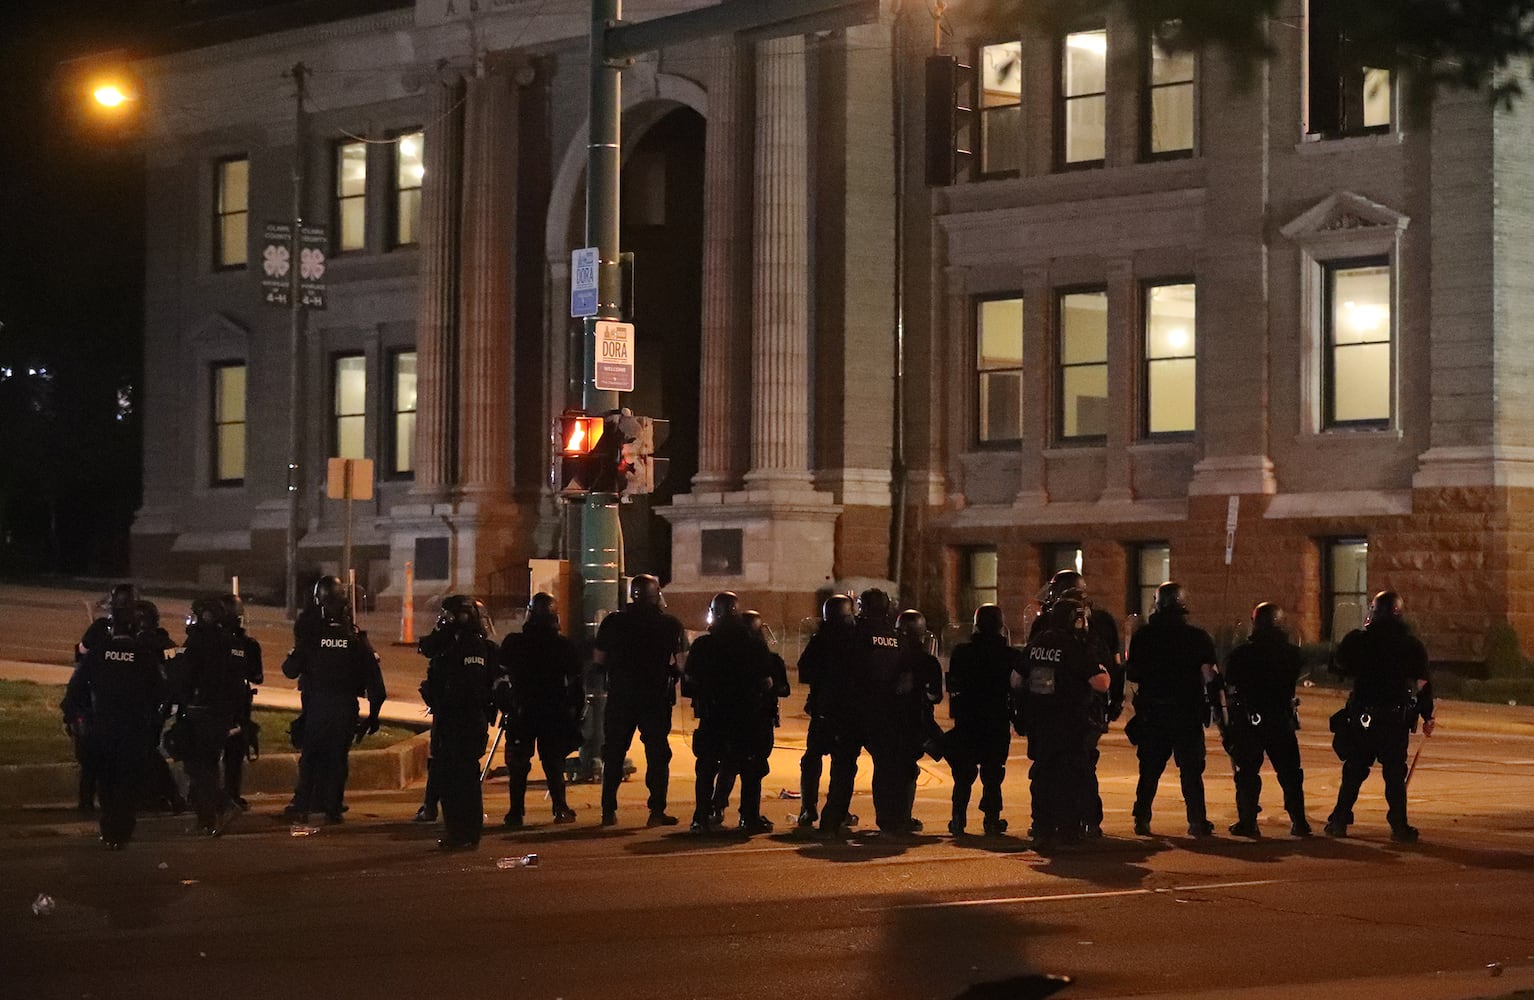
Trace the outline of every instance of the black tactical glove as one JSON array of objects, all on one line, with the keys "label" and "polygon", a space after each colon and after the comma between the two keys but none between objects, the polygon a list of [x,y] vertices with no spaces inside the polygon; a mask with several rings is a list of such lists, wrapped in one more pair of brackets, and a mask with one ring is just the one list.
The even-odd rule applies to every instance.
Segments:
[{"label": "black tactical glove", "polygon": [[376,734],[381,726],[377,715],[371,715],[365,720],[359,720],[356,731],[355,739],[355,743],[360,745],[367,735]]},{"label": "black tactical glove", "polygon": [[1122,699],[1118,699],[1109,701],[1106,717],[1108,722],[1112,723],[1118,720],[1122,714],[1124,705]]}]

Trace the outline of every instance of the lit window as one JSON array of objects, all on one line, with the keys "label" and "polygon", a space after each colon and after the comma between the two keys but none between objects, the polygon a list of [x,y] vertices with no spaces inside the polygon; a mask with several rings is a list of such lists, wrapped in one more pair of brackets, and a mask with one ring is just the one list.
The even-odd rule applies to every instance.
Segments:
[{"label": "lit window", "polygon": [[1393,80],[1389,69],[1366,66],[1356,51],[1335,0],[1309,0],[1307,43],[1309,72],[1307,132],[1320,136],[1344,136],[1388,131],[1392,124]]},{"label": "lit window", "polygon": [[335,212],[336,228],[335,238],[337,249],[342,252],[365,249],[367,148],[365,142],[348,142],[337,145],[335,158],[336,198]]},{"label": "lit window", "polygon": [[396,475],[411,475],[415,469],[413,464],[417,410],[417,354],[413,351],[400,351],[393,355],[392,407],[393,411],[391,462],[390,471]]},{"label": "lit window", "polygon": [[1388,259],[1378,258],[1369,260],[1324,264],[1325,294],[1324,314],[1326,351],[1324,400],[1327,426],[1387,424],[1392,417],[1391,392],[1392,349],[1391,272]]},{"label": "lit window", "polygon": [[361,354],[335,357],[333,385],[334,413],[334,457],[359,459],[365,457],[366,403],[366,359]]},{"label": "lit window", "polygon": [[980,172],[985,175],[1015,174],[1020,171],[1022,150],[1021,129],[1022,70],[1020,41],[1011,41],[981,47],[979,66],[980,99],[979,110],[981,149]]},{"label": "lit window", "polygon": [[1325,554],[1322,613],[1326,618],[1326,632],[1335,642],[1348,632],[1362,626],[1369,603],[1367,568],[1368,544],[1364,538],[1344,538],[1324,542]]},{"label": "lit window", "polygon": [[394,223],[393,246],[401,246],[418,243],[423,181],[425,172],[424,147],[424,131],[414,131],[398,136],[394,146],[396,155]]},{"label": "lit window", "polygon": [[1018,298],[980,300],[977,304],[977,362],[978,438],[980,442],[1016,441],[1022,438],[1023,342],[1023,300]]},{"label": "lit window", "polygon": [[1062,39],[1061,52],[1059,127],[1060,132],[1059,161],[1065,166],[1101,164],[1105,156],[1107,33],[1105,28],[1068,34]]},{"label": "lit window", "polygon": [[215,166],[214,265],[219,268],[245,267],[248,259],[249,173],[249,159],[241,157],[221,160]]},{"label": "lit window", "polygon": [[214,485],[239,485],[244,481],[246,462],[246,365],[240,361],[215,364],[212,368],[213,452],[211,466]]},{"label": "lit window", "polygon": [[1099,439],[1106,436],[1108,421],[1107,292],[1099,290],[1064,294],[1059,297],[1058,431],[1060,439]]},{"label": "lit window", "polygon": [[1130,597],[1129,609],[1133,613],[1138,613],[1143,619],[1148,618],[1154,608],[1156,592],[1161,584],[1171,579],[1170,570],[1170,546],[1164,542],[1149,542],[1135,546],[1135,585]]},{"label": "lit window", "polygon": [[1191,51],[1169,52],[1158,41],[1153,37],[1150,42],[1150,53],[1145,114],[1146,125],[1144,154],[1150,158],[1190,154],[1194,147],[1195,93],[1194,85],[1195,57]]},{"label": "lit window", "polygon": [[1082,548],[1080,542],[1063,542],[1046,545],[1043,551],[1043,567],[1046,581],[1056,573],[1063,570],[1071,570],[1079,574],[1084,573]]},{"label": "lit window", "polygon": [[1188,284],[1151,285],[1145,289],[1145,344],[1144,409],[1145,431],[1149,435],[1193,432],[1195,428],[1196,406],[1196,285]]},{"label": "lit window", "polygon": [[964,550],[961,554],[961,576],[958,609],[961,623],[972,621],[975,609],[982,605],[998,603],[998,554],[996,548],[976,548]]}]

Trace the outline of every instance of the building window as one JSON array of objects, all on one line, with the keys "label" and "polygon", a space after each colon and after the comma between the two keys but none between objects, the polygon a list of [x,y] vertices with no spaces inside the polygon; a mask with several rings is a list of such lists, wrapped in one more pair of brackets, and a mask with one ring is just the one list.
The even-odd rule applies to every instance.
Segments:
[{"label": "building window", "polygon": [[1058,388],[1058,433],[1061,440],[1087,441],[1105,438],[1108,424],[1107,297],[1104,290],[1061,293],[1058,302],[1059,352]]},{"label": "building window", "polygon": [[1043,547],[1041,564],[1045,575],[1045,583],[1056,573],[1063,570],[1071,570],[1078,573],[1083,573],[1083,554],[1080,542],[1049,543]]},{"label": "building window", "polygon": [[1156,593],[1161,584],[1171,579],[1170,570],[1170,546],[1165,542],[1146,542],[1134,547],[1132,565],[1134,574],[1127,605],[1130,612],[1141,616],[1142,620],[1146,619],[1154,609]]},{"label": "building window", "polygon": [[1022,80],[1021,41],[1008,41],[984,46],[980,49],[979,76],[980,174],[988,177],[1017,175],[1020,171],[1022,150]]},{"label": "building window", "polygon": [[336,201],[335,208],[335,245],[339,252],[357,251],[365,249],[366,216],[367,143],[358,141],[336,144],[335,151]]},{"label": "building window", "polygon": [[1363,538],[1340,538],[1324,542],[1323,587],[1322,608],[1324,633],[1336,642],[1349,631],[1362,626],[1369,604],[1367,569],[1368,542]]},{"label": "building window", "polygon": [[1107,32],[1104,28],[1067,34],[1062,39],[1059,52],[1060,67],[1057,118],[1057,160],[1062,168],[1100,166],[1105,158],[1106,138],[1106,92]]},{"label": "building window", "polygon": [[965,549],[961,552],[960,581],[958,604],[959,622],[972,622],[975,610],[982,605],[998,603],[998,553],[994,547]]},{"label": "building window", "polygon": [[1171,158],[1190,155],[1194,148],[1195,111],[1195,55],[1190,51],[1169,52],[1154,35],[1149,41],[1148,69],[1142,118],[1144,125],[1142,155],[1148,159]]},{"label": "building window", "polygon": [[1324,387],[1325,423],[1326,427],[1387,426],[1392,416],[1392,347],[1391,270],[1388,257],[1323,263],[1324,285],[1323,318],[1325,338]]},{"label": "building window", "polygon": [[418,244],[422,198],[422,188],[425,171],[424,154],[424,131],[416,130],[398,136],[394,145],[395,155],[395,203],[393,207],[393,230],[391,244],[395,247]]},{"label": "building window", "polygon": [[1393,80],[1390,70],[1365,65],[1350,38],[1335,0],[1309,0],[1308,29],[1308,103],[1307,132],[1318,137],[1332,137],[1387,132],[1392,124]]},{"label": "building window", "polygon": [[1023,299],[1015,298],[983,299],[977,303],[977,362],[978,440],[982,443],[1018,441],[1022,438],[1023,346]]},{"label": "building window", "polygon": [[358,459],[366,457],[366,358],[362,355],[337,356],[333,363],[334,457]]},{"label": "building window", "polygon": [[1147,435],[1192,433],[1195,429],[1196,409],[1196,288],[1192,283],[1154,284],[1146,287],[1143,312],[1145,356],[1144,389],[1144,430]]},{"label": "building window", "polygon": [[414,449],[416,434],[417,396],[417,353],[412,350],[395,352],[392,356],[391,408],[392,412],[390,459],[389,471],[393,476],[408,476],[414,473]]},{"label": "building window", "polygon": [[213,484],[223,486],[240,485],[244,482],[246,462],[246,386],[247,367],[243,362],[221,362],[212,366],[212,384],[213,452],[211,466]]},{"label": "building window", "polygon": [[214,264],[216,268],[240,268],[246,266],[248,259],[249,179],[249,161],[245,156],[217,161],[215,168]]}]

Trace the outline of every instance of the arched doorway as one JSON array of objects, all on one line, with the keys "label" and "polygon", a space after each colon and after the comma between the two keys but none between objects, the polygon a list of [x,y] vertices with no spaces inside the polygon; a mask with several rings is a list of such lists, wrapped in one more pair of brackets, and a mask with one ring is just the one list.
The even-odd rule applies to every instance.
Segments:
[{"label": "arched doorway", "polygon": [[626,395],[623,403],[637,414],[669,419],[669,435],[658,453],[669,460],[669,468],[656,493],[621,507],[626,575],[649,571],[669,581],[671,565],[670,525],[653,510],[670,504],[674,494],[687,492],[698,465],[703,209],[704,118],[690,107],[678,106],[663,115],[641,134],[625,158],[622,175],[620,248],[635,255],[636,382],[634,392]]}]

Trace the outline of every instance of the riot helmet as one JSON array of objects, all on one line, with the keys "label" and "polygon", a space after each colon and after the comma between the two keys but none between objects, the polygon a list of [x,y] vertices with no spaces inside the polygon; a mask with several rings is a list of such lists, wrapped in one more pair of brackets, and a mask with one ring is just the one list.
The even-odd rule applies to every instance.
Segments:
[{"label": "riot helmet", "polygon": [[1399,623],[1404,611],[1404,602],[1400,595],[1392,591],[1380,591],[1372,598],[1366,625],[1371,626],[1381,622]]},{"label": "riot helmet", "polygon": [[[127,604],[118,603],[109,609],[108,618],[108,626],[111,636],[140,634],[145,617],[139,606],[140,602],[136,600]],[[155,619],[157,624],[157,613]]]},{"label": "riot helmet", "polygon": [[1254,634],[1261,631],[1282,631],[1285,614],[1282,607],[1275,603],[1269,602],[1262,602],[1255,606],[1252,612],[1252,630]]},{"label": "riot helmet", "polygon": [[491,626],[488,613],[483,602],[469,595],[453,595],[442,599],[437,622],[437,629],[451,632],[460,637],[469,635],[479,638],[485,638]]},{"label": "riot helmet", "polygon": [[113,612],[130,619],[139,600],[135,585],[129,582],[124,582],[116,585],[111,589],[108,601],[109,612]]},{"label": "riot helmet", "polygon": [[1053,602],[1048,611],[1048,620],[1051,627],[1064,631],[1086,631],[1090,624],[1090,611],[1085,603],[1073,598],[1065,597]]},{"label": "riot helmet", "polygon": [[313,589],[313,604],[320,612],[325,621],[333,623],[348,620],[350,613],[350,604],[345,585],[338,576],[324,575],[317,580]]},{"label": "riot helmet", "polygon": [[185,623],[188,630],[197,629],[213,629],[221,626],[224,618],[224,605],[218,597],[205,596],[193,600]]},{"label": "riot helmet", "polygon": [[1155,613],[1162,614],[1186,615],[1188,611],[1185,602],[1185,597],[1182,585],[1174,581],[1165,581],[1157,589],[1155,597]]},{"label": "riot helmet", "polygon": [[629,593],[629,603],[636,607],[659,609],[666,607],[659,579],[652,574],[640,574],[631,579]]},{"label": "riot helmet", "polygon": [[1004,636],[1006,632],[1005,618],[1001,608],[995,603],[985,603],[976,608],[973,618],[973,630],[977,635],[998,636]]},{"label": "riot helmet", "polygon": [[906,609],[899,614],[896,621],[896,629],[897,635],[901,642],[914,646],[924,648],[928,635],[925,617],[918,609]]},{"label": "riot helmet", "polygon": [[710,630],[732,623],[738,623],[741,617],[738,597],[735,593],[728,591],[718,593],[711,599],[706,616],[706,624]]},{"label": "riot helmet", "polygon": [[524,627],[545,628],[557,631],[560,625],[557,600],[554,596],[545,592],[539,592],[531,597],[527,606],[527,617]]},{"label": "riot helmet", "polygon": [[1065,596],[1068,591],[1076,591],[1081,593],[1084,598],[1086,588],[1082,574],[1072,569],[1062,569],[1053,574],[1047,586],[1046,600],[1056,600]]},{"label": "riot helmet", "polygon": [[835,594],[825,600],[822,609],[822,622],[827,625],[839,626],[852,625],[855,619],[855,607],[853,599],[849,596],[844,594]]},{"label": "riot helmet", "polygon": [[237,630],[245,628],[245,609],[243,600],[238,594],[228,593],[221,596],[220,601],[223,613],[223,623],[226,627]]},{"label": "riot helmet", "polygon": [[766,642],[766,637],[764,629],[764,624],[761,613],[755,610],[746,610],[740,615],[742,623],[751,634]]},{"label": "riot helmet", "polygon": [[889,624],[893,609],[890,597],[884,590],[877,588],[869,588],[859,595],[857,603],[857,619],[881,625]]}]

